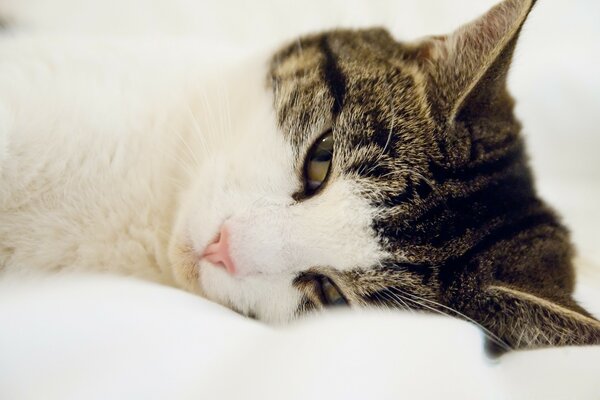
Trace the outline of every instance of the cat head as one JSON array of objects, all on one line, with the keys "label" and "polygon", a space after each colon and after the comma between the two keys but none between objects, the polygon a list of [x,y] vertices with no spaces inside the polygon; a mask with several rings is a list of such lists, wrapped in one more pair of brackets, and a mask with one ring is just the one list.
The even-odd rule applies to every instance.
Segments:
[{"label": "cat head", "polygon": [[[499,270],[514,280],[517,273],[501,266],[501,252],[496,251],[497,243],[507,242],[503,253],[516,251],[510,239],[522,232],[541,227],[550,231],[550,245],[540,247],[560,268],[538,287],[560,287],[566,300],[573,286],[567,235],[552,213],[536,197],[519,134],[520,127],[513,114],[513,102],[506,89],[506,76],[518,34],[535,1],[527,0],[506,0],[478,19],[445,36],[426,38],[416,43],[400,43],[382,29],[332,31],[301,38],[272,56],[265,79],[247,68],[239,78],[236,110],[229,129],[236,133],[220,152],[202,161],[198,178],[184,197],[170,251],[175,274],[180,284],[241,312],[268,321],[287,321],[307,311],[334,304],[430,309],[449,308],[467,313],[480,289],[492,284]],[[243,97],[245,93],[261,93],[261,98]]]}]

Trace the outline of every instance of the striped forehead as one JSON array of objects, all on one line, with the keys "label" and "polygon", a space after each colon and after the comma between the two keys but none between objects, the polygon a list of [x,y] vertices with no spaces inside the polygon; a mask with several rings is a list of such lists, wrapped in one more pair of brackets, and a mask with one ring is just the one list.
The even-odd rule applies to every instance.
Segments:
[{"label": "striped forehead", "polygon": [[[420,72],[402,59],[402,47],[385,33],[364,31],[359,32],[337,31],[300,40],[278,53],[273,60],[272,69],[277,114],[283,131],[298,150],[298,156],[326,126],[332,125],[336,136],[334,167],[340,175],[350,177],[381,212],[372,224],[382,244],[390,253],[399,255],[389,262],[443,263],[454,237],[470,232],[485,220],[483,213],[470,215],[465,209],[474,204],[492,214],[497,207],[485,203],[489,196],[465,195],[480,189],[488,181],[487,174],[496,170],[477,167],[475,176],[466,175],[468,186],[463,185],[453,171],[437,163],[444,158],[438,125],[432,117]],[[517,198],[514,188],[530,186],[519,182],[507,186],[506,193],[493,186],[493,192],[511,198]],[[470,154],[469,140],[453,143],[453,150]],[[448,201],[448,197],[455,197],[457,193],[468,198],[464,202]],[[520,147],[519,143],[508,143],[507,154]],[[524,196],[531,195],[526,189]],[[514,159],[518,164],[520,155]]]},{"label": "striped forehead", "polygon": [[284,135],[289,139],[299,156],[300,150],[307,146],[307,142],[311,141],[314,136],[331,124],[332,117],[331,112],[333,101],[328,83],[324,78],[323,67],[325,56],[321,48],[324,40],[299,39],[296,43],[281,51],[274,56],[270,75],[274,97],[274,104],[278,124]]},{"label": "striped forehead", "polygon": [[382,153],[387,152],[390,159],[405,160],[424,154],[415,143],[419,136],[418,131],[432,130],[419,126],[428,122],[428,114],[422,90],[419,86],[418,71],[404,64],[399,54],[401,48],[384,30],[363,31],[337,31],[301,39],[274,55],[270,76],[275,100],[275,108],[279,125],[285,136],[290,140],[298,158],[316,137],[326,129],[332,127],[336,141],[336,158],[335,163],[339,173],[365,175],[364,172],[387,174],[388,169],[369,164],[382,162]]}]

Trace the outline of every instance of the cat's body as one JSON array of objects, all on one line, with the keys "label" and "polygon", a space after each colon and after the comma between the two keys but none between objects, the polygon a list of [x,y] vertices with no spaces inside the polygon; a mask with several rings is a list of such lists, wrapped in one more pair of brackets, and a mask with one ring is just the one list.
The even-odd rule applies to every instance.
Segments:
[{"label": "cat's body", "polygon": [[[80,39],[69,37],[25,37],[2,39],[2,55],[11,61],[1,63],[2,121],[0,157],[2,221],[0,225],[0,254],[3,273],[27,273],[33,271],[82,270],[119,272],[162,282],[172,282],[167,253],[169,238],[181,188],[189,183],[189,173],[195,162],[190,153],[202,158],[204,142],[220,148],[228,142],[223,119],[230,86],[236,78],[234,70],[225,78],[222,72],[239,64],[230,53],[198,47],[191,41],[155,41],[111,39]],[[243,96],[243,87],[236,85],[237,93]],[[210,63],[202,55],[210,54]]]},{"label": "cat's body", "polygon": [[[11,62],[2,64],[2,133],[3,151],[0,166],[2,176],[1,262],[4,272],[26,273],[30,270],[95,269],[135,274],[156,280],[164,280],[166,252],[163,230],[168,230],[170,215],[175,203],[173,182],[166,179],[168,174],[176,174],[171,160],[164,157],[169,153],[178,158],[177,142],[166,137],[173,124],[179,125],[184,116],[167,109],[173,103],[161,101],[167,96],[173,95],[167,76],[163,82],[152,79],[153,85],[147,85],[148,73],[125,67],[140,62],[130,52],[108,44],[100,52],[98,44],[87,44],[68,39],[44,39],[34,38],[3,39],[2,52]],[[153,70],[152,78],[173,75],[168,65],[162,76]],[[156,61],[146,56],[150,69],[155,69]],[[86,47],[95,51],[86,53]],[[124,64],[122,57],[130,58]]]},{"label": "cat's body", "polygon": [[146,43],[91,42],[71,39],[5,38],[0,44],[0,272],[5,273],[68,270],[113,271],[180,286],[250,315],[269,321],[286,321],[302,313],[335,302],[436,311],[477,321],[500,348],[600,342],[600,325],[571,299],[574,281],[571,246],[565,228],[536,195],[505,80],[517,36],[533,2],[508,0],[475,22],[449,36],[431,38],[415,44],[399,44],[383,30],[335,31],[303,38],[269,57],[233,55],[226,52],[196,48],[192,42]]}]

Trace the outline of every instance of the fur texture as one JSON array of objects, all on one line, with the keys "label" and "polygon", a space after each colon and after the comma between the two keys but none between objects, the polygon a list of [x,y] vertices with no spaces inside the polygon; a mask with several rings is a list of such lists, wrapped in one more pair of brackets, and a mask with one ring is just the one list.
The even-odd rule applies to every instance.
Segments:
[{"label": "fur texture", "polygon": [[[115,271],[180,286],[247,314],[269,321],[285,321],[324,306],[317,283],[326,275],[352,306],[378,306],[439,312],[477,322],[499,349],[600,342],[600,325],[571,299],[573,283],[572,253],[567,232],[554,213],[537,197],[505,80],[518,34],[534,2],[525,0],[506,0],[478,19],[447,36],[427,38],[418,43],[399,43],[382,29],[327,32],[302,38],[269,57],[238,57],[195,49],[192,43],[164,43],[165,54],[136,43],[134,53],[123,43],[29,38],[5,38],[1,44],[0,87],[0,266],[5,273],[75,269]],[[332,165],[325,186],[312,196],[304,191],[304,162],[315,139],[331,128],[335,141]],[[231,233],[230,253],[239,269],[235,276],[201,258],[202,252],[223,226]]]}]

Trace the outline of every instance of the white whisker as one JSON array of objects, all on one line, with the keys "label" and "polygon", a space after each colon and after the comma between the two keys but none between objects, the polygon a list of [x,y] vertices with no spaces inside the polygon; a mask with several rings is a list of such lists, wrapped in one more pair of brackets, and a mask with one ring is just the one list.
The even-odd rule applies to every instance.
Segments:
[{"label": "white whisker", "polygon": [[401,296],[407,300],[411,300],[416,303],[424,307],[439,313],[446,315],[451,316],[451,315],[440,310],[433,308],[422,303],[423,302],[427,302],[439,307],[446,309],[472,323],[479,327],[484,333],[489,338],[504,349],[507,350],[511,350],[510,346],[500,338],[476,321],[462,313],[450,307],[426,298],[421,297],[415,294],[408,293],[397,287],[392,287],[389,289],[398,291]]}]

